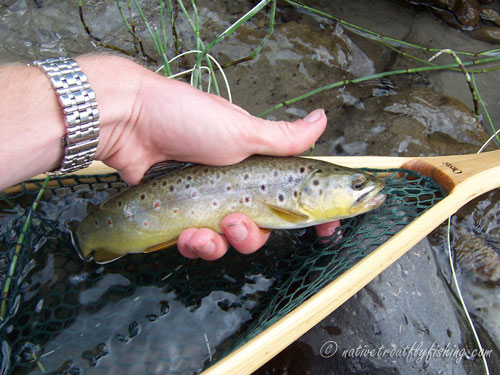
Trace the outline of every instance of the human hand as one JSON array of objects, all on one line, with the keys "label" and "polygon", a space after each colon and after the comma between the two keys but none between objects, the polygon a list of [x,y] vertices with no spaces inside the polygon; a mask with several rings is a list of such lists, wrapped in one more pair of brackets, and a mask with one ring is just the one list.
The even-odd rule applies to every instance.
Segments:
[{"label": "human hand", "polygon": [[[110,112],[102,114],[105,118],[101,127],[101,138],[96,157],[118,170],[125,181],[132,184],[138,183],[147,169],[158,161],[171,160],[186,161],[214,165],[227,165],[236,163],[253,154],[287,156],[306,151],[324,131],[327,119],[323,110],[315,110],[303,119],[293,122],[271,121],[254,117],[241,108],[220,97],[202,92],[184,83],[166,78],[151,72],[127,60],[120,59],[121,76],[128,77],[128,82],[141,82],[138,86],[129,88],[135,91],[133,101],[129,101],[127,115],[114,120],[111,127],[106,119],[112,117]],[[207,260],[217,259],[224,255],[230,244],[241,253],[252,253],[261,247],[269,237],[269,233],[263,232],[245,215],[236,212],[223,219],[221,226],[224,236],[211,230],[192,228],[182,232],[178,240],[178,248],[183,255],[190,258],[200,257]],[[317,227],[319,236],[332,234],[339,222],[332,222]],[[102,108],[116,108],[107,103]],[[124,99],[131,95],[123,95]]]}]

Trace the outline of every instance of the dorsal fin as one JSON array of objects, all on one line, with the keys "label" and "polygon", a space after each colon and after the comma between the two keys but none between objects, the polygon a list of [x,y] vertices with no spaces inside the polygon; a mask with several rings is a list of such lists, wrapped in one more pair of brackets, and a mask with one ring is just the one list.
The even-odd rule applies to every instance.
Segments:
[{"label": "dorsal fin", "polygon": [[188,162],[183,162],[172,160],[167,161],[159,162],[150,167],[145,173],[143,177],[139,183],[144,183],[155,179],[172,173],[190,166],[195,164]]},{"label": "dorsal fin", "polygon": [[100,205],[97,205],[91,202],[87,202],[86,211],[87,211],[87,215],[89,215],[89,216],[97,211]]}]

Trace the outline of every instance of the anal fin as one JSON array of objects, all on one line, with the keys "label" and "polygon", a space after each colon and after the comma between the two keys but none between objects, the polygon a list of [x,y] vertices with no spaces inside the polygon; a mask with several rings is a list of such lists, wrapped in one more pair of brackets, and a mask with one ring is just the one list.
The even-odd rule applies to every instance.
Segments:
[{"label": "anal fin", "polygon": [[126,254],[121,254],[110,251],[102,248],[97,249],[91,253],[91,259],[93,259],[96,263],[101,264],[105,264],[111,262],[120,258],[124,256]]},{"label": "anal fin", "polygon": [[173,246],[177,243],[177,238],[166,242],[155,245],[144,250],[144,253],[148,253],[160,250]]}]

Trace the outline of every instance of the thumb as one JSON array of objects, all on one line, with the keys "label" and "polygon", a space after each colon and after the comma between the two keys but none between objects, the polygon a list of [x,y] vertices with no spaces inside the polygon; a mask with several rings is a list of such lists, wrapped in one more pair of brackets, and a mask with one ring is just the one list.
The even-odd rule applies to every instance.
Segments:
[{"label": "thumb", "polygon": [[251,153],[268,155],[285,156],[297,154],[305,151],[318,139],[325,129],[327,122],[327,118],[323,109],[316,109],[304,118],[293,122],[279,121],[272,121],[255,118],[252,141],[248,143],[252,148]]}]

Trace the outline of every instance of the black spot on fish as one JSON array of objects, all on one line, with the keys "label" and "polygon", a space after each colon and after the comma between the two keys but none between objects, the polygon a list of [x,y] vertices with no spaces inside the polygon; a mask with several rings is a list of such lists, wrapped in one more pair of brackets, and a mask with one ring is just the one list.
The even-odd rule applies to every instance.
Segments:
[{"label": "black spot on fish", "polygon": [[154,182],[150,185],[153,187],[157,187],[157,182]]},{"label": "black spot on fish", "polygon": [[290,183],[292,183],[294,179],[294,176],[289,176],[288,181]]},{"label": "black spot on fish", "polygon": [[322,173],[322,169],[318,169],[317,172],[318,173]]},{"label": "black spot on fish", "polygon": [[170,193],[171,192],[174,192],[175,189],[173,185],[172,184],[169,188]]},{"label": "black spot on fish", "polygon": [[278,177],[278,171],[274,171],[273,173],[274,177]]},{"label": "black spot on fish", "polygon": [[188,189],[190,188],[190,184],[186,184],[185,188]]},{"label": "black spot on fish", "polygon": [[180,177],[176,182],[177,184],[181,184],[182,183],[182,179]]},{"label": "black spot on fish", "polygon": [[208,173],[209,169],[208,171],[208,168],[206,168],[202,171],[205,173]]},{"label": "black spot on fish", "polygon": [[248,180],[250,176],[247,174],[245,174],[244,177],[245,180]]},{"label": "black spot on fish", "polygon": [[120,207],[122,206],[122,202],[120,199],[117,204],[119,208]]},{"label": "black spot on fish", "polygon": [[192,176],[188,176],[187,179],[189,181],[193,180],[192,179]]},{"label": "black spot on fish", "polygon": [[298,195],[298,193],[299,192],[295,191],[294,190],[293,195],[296,199]]},{"label": "black spot on fish", "polygon": [[319,192],[320,195],[324,194],[323,193],[323,189],[320,189]]},{"label": "black spot on fish", "polygon": [[146,198],[145,194],[141,194],[140,197],[141,200],[145,200],[145,196]]},{"label": "black spot on fish", "polygon": [[163,186],[161,187],[166,187],[167,185],[167,181],[162,181],[161,185]]},{"label": "black spot on fish", "polygon": [[313,180],[313,185],[317,186],[318,184],[319,186],[319,181],[317,180]]},{"label": "black spot on fish", "polygon": [[94,222],[96,227],[99,226],[99,223],[97,219],[95,219]]},{"label": "black spot on fish", "polygon": [[333,171],[339,171],[341,170],[337,167],[332,168],[335,170]]},{"label": "black spot on fish", "polygon": [[304,167],[300,167],[299,171],[301,172],[299,173],[304,173],[305,172],[305,168]]},{"label": "black spot on fish", "polygon": [[284,200],[284,196],[281,194],[279,194],[278,198],[280,202],[283,202]]}]

